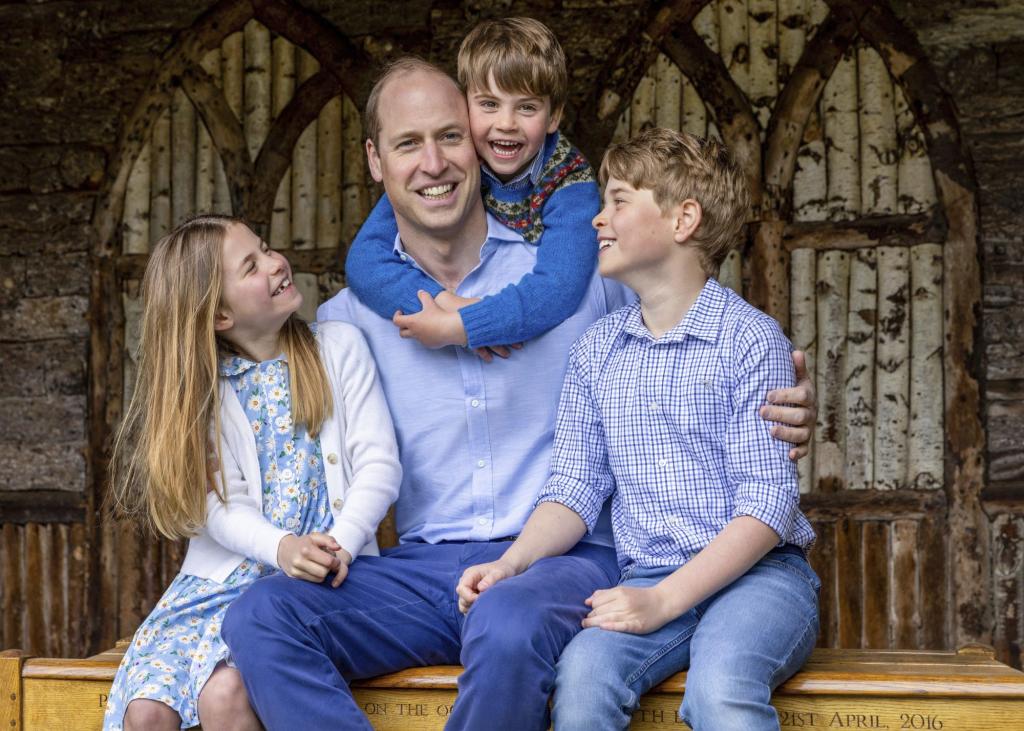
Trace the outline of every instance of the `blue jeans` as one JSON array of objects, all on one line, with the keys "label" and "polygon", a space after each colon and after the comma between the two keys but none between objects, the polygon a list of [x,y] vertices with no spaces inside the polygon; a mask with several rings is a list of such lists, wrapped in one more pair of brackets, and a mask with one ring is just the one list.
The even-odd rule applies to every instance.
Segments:
[{"label": "blue jeans", "polygon": [[[817,640],[819,580],[797,547],[787,546],[772,550],[742,577],[654,633],[639,635],[587,628],[573,639],[558,662],[553,718],[556,731],[626,729],[643,693],[678,671],[689,669],[680,715],[695,731],[780,729],[777,715],[770,703],[772,691],[803,666]],[[677,567],[636,569],[623,576],[622,586],[652,587]]]},{"label": "blue jeans", "polygon": [[268,731],[303,729],[372,729],[353,697],[347,683],[416,666],[463,663],[458,699],[446,725],[450,729],[507,729],[544,731],[549,726],[548,700],[554,686],[555,664],[563,648],[578,631],[587,610],[583,602],[593,591],[613,585],[618,574],[614,549],[582,543],[567,555],[540,560],[524,574],[502,582],[483,593],[466,617],[458,611],[455,587],[466,566],[497,559],[509,547],[509,542],[486,543],[408,544],[387,550],[382,557],[358,557],[339,589],[278,575],[259,580],[230,606],[221,631],[241,672],[252,704]]}]

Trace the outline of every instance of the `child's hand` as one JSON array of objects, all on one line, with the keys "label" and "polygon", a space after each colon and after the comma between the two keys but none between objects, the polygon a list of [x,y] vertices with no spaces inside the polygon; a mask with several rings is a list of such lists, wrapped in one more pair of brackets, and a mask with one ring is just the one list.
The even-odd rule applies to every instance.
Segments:
[{"label": "child's hand", "polygon": [[771,427],[771,435],[778,439],[795,445],[789,452],[790,460],[797,461],[809,453],[809,446],[817,416],[815,389],[806,367],[806,355],[801,351],[794,351],[792,355],[795,367],[797,383],[793,388],[773,390],[766,395],[768,404],[761,407],[759,414],[764,420],[782,422]]},{"label": "child's hand", "polygon": [[[287,575],[319,584],[331,571],[337,571],[342,561],[335,553],[343,550],[332,537],[322,533],[311,533],[301,536],[290,534],[281,539],[278,548],[278,564]],[[347,576],[347,563],[344,571]]]},{"label": "child's hand", "polygon": [[515,343],[507,346],[499,345],[480,347],[474,349],[475,354],[487,363],[492,362],[495,355],[506,360],[511,355],[511,351],[522,349],[523,343]]},{"label": "child's hand", "polygon": [[397,311],[393,317],[393,322],[400,330],[401,338],[416,338],[423,346],[430,348],[438,348],[449,345],[466,345],[466,336],[461,318],[457,311],[448,311],[438,306],[427,292],[421,290],[417,293],[423,307],[420,312],[410,315]]},{"label": "child's hand", "polygon": [[663,598],[657,586],[646,588],[638,588],[619,586],[611,589],[595,591],[585,602],[591,608],[591,612],[583,620],[582,627],[598,627],[602,629],[637,634],[647,634],[660,628],[676,617],[670,613],[667,601]]},{"label": "child's hand", "polygon": [[444,310],[451,312],[456,312],[460,309],[469,305],[479,302],[481,298],[466,298],[453,293],[447,290],[442,290],[434,299],[435,303]]},{"label": "child's hand", "polygon": [[464,614],[468,612],[473,603],[478,599],[480,594],[502,580],[515,576],[518,572],[513,566],[499,559],[493,562],[475,565],[470,567],[465,570],[456,588],[456,593],[459,598],[459,610]]},{"label": "child's hand", "polygon": [[335,588],[339,587],[347,577],[350,565],[353,559],[350,553],[346,550],[340,547],[335,552],[340,562],[337,568],[335,577],[331,582],[331,586]]}]

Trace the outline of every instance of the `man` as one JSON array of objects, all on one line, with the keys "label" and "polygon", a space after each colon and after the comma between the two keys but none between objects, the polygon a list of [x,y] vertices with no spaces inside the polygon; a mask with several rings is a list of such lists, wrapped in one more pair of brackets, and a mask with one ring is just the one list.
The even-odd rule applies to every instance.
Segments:
[{"label": "man", "polygon": [[[570,344],[598,317],[626,302],[627,292],[594,276],[580,309],[566,321],[506,359],[488,363],[460,347],[426,350],[344,291],[320,308],[319,319],[343,319],[360,326],[375,355],[398,435],[404,478],[395,516],[403,544],[379,557],[359,557],[339,590],[278,576],[257,583],[231,607],[223,631],[255,708],[267,728],[371,728],[349,692],[347,682],[414,666],[461,663],[464,667],[449,729],[547,729],[547,705],[559,653],[580,627],[588,595],[617,581],[618,571],[606,513],[595,533],[566,555],[540,561],[527,572],[484,593],[468,617],[459,613],[455,587],[465,567],[498,558],[521,528],[546,477],[557,401]],[[392,65],[374,88],[367,105],[367,151],[371,174],[383,184],[394,207],[399,230],[396,252],[463,297],[478,297],[516,281],[535,266],[535,248],[485,214],[479,192],[479,168],[470,136],[465,99],[453,81],[436,67],[414,59]],[[814,401],[805,385],[805,395],[787,394],[787,401]],[[797,409],[796,424],[807,423],[810,411]],[[798,429],[796,443],[807,440],[808,429]]]}]

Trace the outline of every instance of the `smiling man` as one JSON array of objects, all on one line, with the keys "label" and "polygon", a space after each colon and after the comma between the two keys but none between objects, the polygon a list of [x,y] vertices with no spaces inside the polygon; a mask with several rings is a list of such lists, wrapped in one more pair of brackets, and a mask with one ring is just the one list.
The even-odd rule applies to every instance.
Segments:
[{"label": "smiling man", "polygon": [[[414,340],[403,339],[390,321],[377,316],[347,289],[319,308],[320,320],[340,319],[359,325],[371,345],[396,427],[404,476],[395,516],[402,544],[378,557],[358,557],[340,589],[276,576],[257,583],[231,606],[223,630],[258,714],[268,729],[301,728],[371,729],[348,689],[348,682],[414,666],[462,663],[458,700],[447,724],[453,729],[546,729],[555,664],[563,647],[579,631],[590,593],[616,583],[618,572],[607,514],[569,554],[539,561],[526,572],[483,593],[468,616],[459,613],[455,588],[465,567],[498,558],[521,529],[547,476],[556,409],[570,345],[595,320],[626,301],[630,293],[615,283],[606,284],[595,273],[577,312],[510,358],[488,364],[463,347],[427,349]],[[537,249],[490,216],[483,207],[465,97],[447,75],[423,61],[405,58],[388,68],[371,93],[367,109],[367,154],[372,175],[386,187],[400,229],[393,251],[463,297],[479,297],[517,281],[535,266]],[[806,386],[785,401],[814,401]],[[803,428],[795,441],[806,441],[809,431]],[[808,418],[803,409],[794,421]]]}]

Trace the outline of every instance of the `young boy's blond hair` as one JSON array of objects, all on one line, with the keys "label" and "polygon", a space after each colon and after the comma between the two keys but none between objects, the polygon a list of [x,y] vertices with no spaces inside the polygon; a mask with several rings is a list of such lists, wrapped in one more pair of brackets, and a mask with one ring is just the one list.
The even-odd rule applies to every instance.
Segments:
[{"label": "young boy's blond hair", "polygon": [[650,189],[658,205],[665,214],[684,200],[693,199],[700,204],[702,211],[701,223],[690,240],[699,252],[702,269],[709,276],[716,276],[720,265],[739,240],[740,232],[749,212],[750,198],[743,172],[733,160],[722,143],[683,132],[658,127],[645,130],[629,141],[609,146],[598,174],[603,186],[611,176],[637,189]]},{"label": "young boy's blond hair", "polygon": [[568,78],[565,54],[556,37],[543,23],[526,16],[482,21],[474,27],[462,42],[458,55],[457,79],[464,90],[489,88],[489,77],[493,73],[493,81],[501,91],[550,98],[552,115],[561,113],[568,94]]}]

